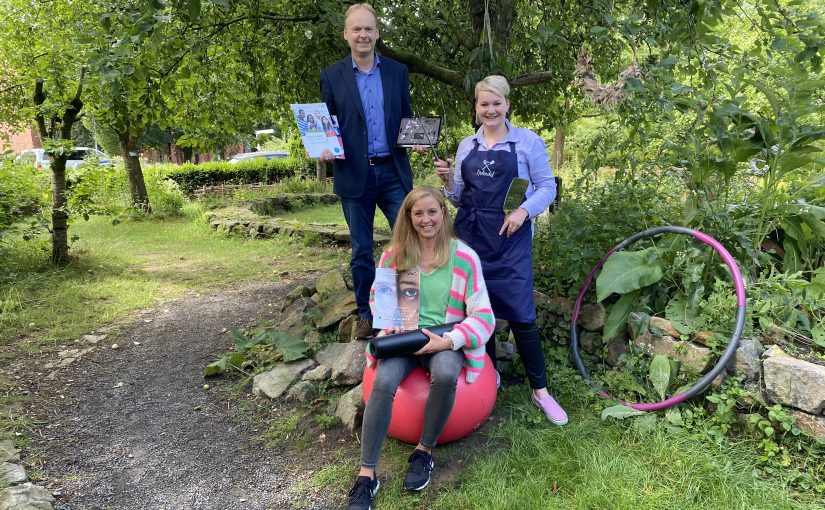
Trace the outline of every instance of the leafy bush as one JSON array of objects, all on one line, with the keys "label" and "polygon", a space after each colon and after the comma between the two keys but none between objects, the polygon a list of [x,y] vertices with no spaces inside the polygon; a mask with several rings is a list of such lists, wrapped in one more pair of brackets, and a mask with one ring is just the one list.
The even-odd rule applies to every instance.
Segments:
[{"label": "leafy bush", "polygon": [[[67,198],[71,216],[80,216],[87,218],[91,215],[125,216],[142,217],[143,213],[131,206],[131,198],[126,171],[122,164],[105,166],[85,165],[70,173]],[[153,216],[160,218],[179,216],[186,199],[177,184],[166,176],[162,169],[150,166],[145,169],[144,178]]]},{"label": "leafy bush", "polygon": [[33,230],[41,230],[43,222],[41,217],[27,224],[20,223],[27,217],[36,216],[43,208],[47,207],[50,199],[49,174],[44,172],[39,172],[27,165],[16,164],[10,160],[1,160],[0,165],[0,242],[4,235],[11,232],[23,230],[24,236],[29,237]]},{"label": "leafy bush", "polygon": [[[309,161],[292,158],[281,159],[240,161],[233,164],[225,162],[213,162],[196,165],[191,164],[177,165],[166,164],[153,166],[176,182],[184,193],[191,196],[198,187],[225,184],[245,184],[260,183],[269,184],[278,182],[288,177],[299,176],[304,172],[309,172]],[[314,175],[314,168],[311,173]]]},{"label": "leafy bush", "polygon": [[614,181],[596,185],[576,195],[568,195],[558,203],[549,225],[538,224],[533,251],[535,273],[534,279],[537,289],[547,292],[570,296],[575,295],[594,264],[611,248],[629,236],[639,231],[656,226],[680,223],[680,208],[673,205],[682,203],[682,193],[675,181],[666,175],[651,175],[631,181],[623,182]]}]

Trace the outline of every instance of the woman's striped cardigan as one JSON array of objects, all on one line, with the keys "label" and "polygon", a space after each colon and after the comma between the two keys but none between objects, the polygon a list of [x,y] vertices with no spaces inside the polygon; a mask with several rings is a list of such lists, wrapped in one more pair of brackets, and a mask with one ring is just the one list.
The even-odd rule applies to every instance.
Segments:
[{"label": "woman's striped cardigan", "polygon": [[[462,321],[444,335],[456,344],[461,345],[465,358],[465,376],[468,383],[474,382],[484,366],[485,354],[485,344],[493,333],[495,325],[495,320],[481,269],[480,259],[468,245],[457,239],[449,299],[446,307],[444,323]],[[378,268],[395,268],[388,262],[392,250],[387,250],[382,254]],[[374,288],[371,288],[369,301],[372,308],[374,303]],[[375,359],[367,352],[367,362],[371,367]]]}]

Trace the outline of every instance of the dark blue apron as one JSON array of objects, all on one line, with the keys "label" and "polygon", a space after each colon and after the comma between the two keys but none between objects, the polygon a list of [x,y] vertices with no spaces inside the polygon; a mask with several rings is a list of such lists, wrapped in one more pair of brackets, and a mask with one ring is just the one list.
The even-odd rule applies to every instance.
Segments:
[{"label": "dark blue apron", "polygon": [[536,316],[533,292],[532,267],[532,230],[529,218],[512,236],[498,235],[505,219],[503,206],[511,181],[518,176],[518,161],[514,142],[509,142],[510,151],[502,150],[479,151],[479,143],[474,139],[474,147],[462,162],[461,173],[464,184],[458,213],[455,222],[455,234],[476,251],[480,258],[493,310],[496,318],[519,322],[533,322]]}]

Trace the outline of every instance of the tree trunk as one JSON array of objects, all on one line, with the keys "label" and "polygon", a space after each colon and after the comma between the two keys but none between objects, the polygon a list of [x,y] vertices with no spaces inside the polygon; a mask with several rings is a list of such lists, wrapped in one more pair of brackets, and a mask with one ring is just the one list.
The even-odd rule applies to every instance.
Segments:
[{"label": "tree trunk", "polygon": [[127,131],[118,133],[118,139],[122,152],[129,182],[132,205],[137,208],[146,213],[151,213],[151,209],[143,175],[139,158],[138,141],[138,136]]},{"label": "tree trunk", "polygon": [[67,156],[65,154],[51,160],[50,164],[51,172],[52,210],[52,252],[51,261],[55,264],[61,265],[69,262],[68,239],[68,216],[66,194],[66,178],[65,171]]},{"label": "tree trunk", "polygon": [[193,154],[193,149],[190,147],[182,147],[181,149],[183,156],[183,162],[186,163],[190,163],[192,162]]},{"label": "tree trunk", "polygon": [[327,171],[327,163],[323,162],[319,159],[316,159],[316,179],[322,183],[326,181]]},{"label": "tree trunk", "polygon": [[551,166],[554,172],[558,172],[561,168],[564,162],[565,127],[562,123],[556,126]]},{"label": "tree trunk", "polygon": [[[52,254],[51,261],[55,264],[61,265],[69,262],[68,241],[68,213],[66,195],[66,175],[65,171],[68,154],[64,153],[57,155],[47,152],[50,162],[52,201]],[[50,123],[51,129],[46,128],[46,119],[43,113],[37,113],[35,120],[41,141],[45,143],[49,138],[60,140],[72,140],[71,133],[73,125],[77,120],[83,105],[81,98],[82,94],[82,84],[84,80],[85,68],[81,68],[79,83],[74,97],[70,100],[61,117],[52,117]],[[45,79],[40,78],[35,81],[33,100],[34,106],[41,107],[48,97],[44,90]]]}]

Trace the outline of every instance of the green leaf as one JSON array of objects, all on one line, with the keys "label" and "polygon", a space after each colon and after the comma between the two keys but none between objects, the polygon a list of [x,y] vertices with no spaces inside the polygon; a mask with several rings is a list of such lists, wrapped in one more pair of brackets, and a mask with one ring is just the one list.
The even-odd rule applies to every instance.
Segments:
[{"label": "green leaf", "polygon": [[700,211],[699,203],[698,202],[694,195],[690,194],[686,199],[684,204],[683,215],[684,220],[685,224],[690,224]]},{"label": "green leaf", "polygon": [[797,241],[797,245],[803,253],[808,251],[807,238],[803,229],[802,228],[802,224],[800,219],[796,217],[788,217],[779,221],[779,225],[788,236]]},{"label": "green leaf", "polygon": [[221,357],[218,361],[209,364],[205,367],[204,372],[204,377],[209,377],[219,375],[226,370],[229,357],[228,355]]},{"label": "green leaf", "polygon": [[748,79],[744,82],[749,84],[761,92],[766,97],[770,104],[772,109],[775,116],[779,116],[782,112],[779,100],[769,87],[762,83],[751,79]]},{"label": "green leaf", "polygon": [[201,12],[201,0],[188,0],[187,5],[187,16],[189,21],[194,21],[200,16]]},{"label": "green leaf", "polygon": [[601,414],[601,419],[604,420],[608,418],[613,418],[621,420],[629,417],[643,415],[646,413],[623,405],[616,405],[604,409]]},{"label": "green leaf", "polygon": [[611,340],[622,331],[625,326],[628,317],[639,294],[638,290],[620,296],[622,297],[611,306],[603,328],[603,339],[605,343]]},{"label": "green leaf", "polygon": [[649,434],[656,430],[658,419],[657,415],[648,413],[644,415],[635,417],[632,424],[632,427],[635,432],[644,435]]},{"label": "green leaf", "polygon": [[656,355],[651,362],[649,369],[649,378],[654,388],[657,392],[662,400],[666,399],[667,390],[670,384],[671,366],[668,357],[664,355]]},{"label": "green leaf", "polygon": [[790,273],[795,273],[802,270],[804,265],[801,260],[800,253],[795,240],[788,237],[783,242],[783,248],[785,253],[783,259],[783,271]]},{"label": "green leaf", "polygon": [[792,154],[786,154],[781,157],[779,164],[779,170],[782,175],[812,163],[821,163],[823,162],[821,158],[814,158],[809,156]]},{"label": "green leaf", "polygon": [[305,358],[305,353],[310,347],[302,340],[288,333],[284,333],[278,336],[277,345],[282,353],[284,362],[290,362]]},{"label": "green leaf", "polygon": [[679,427],[683,427],[685,424],[680,410],[676,407],[672,407],[667,410],[665,414],[665,418],[669,424]]},{"label": "green leaf", "polygon": [[811,333],[813,341],[818,345],[825,348],[825,324],[820,323],[811,328]]},{"label": "green leaf", "polygon": [[691,309],[688,301],[682,293],[677,293],[674,297],[669,300],[665,310],[665,316],[681,334],[690,334],[696,330],[695,323],[697,318]]},{"label": "green leaf", "polygon": [[230,339],[232,339],[236,346],[236,350],[241,351],[245,350],[249,341],[246,335],[242,331],[233,329],[228,332]]},{"label": "green leaf", "polygon": [[812,213],[807,212],[799,215],[802,221],[813,231],[815,235],[821,238],[825,239],[825,223],[819,219]]},{"label": "green leaf", "polygon": [[663,269],[655,248],[648,249],[632,252],[619,251],[611,255],[605,263],[603,268],[596,281],[597,291],[597,300],[601,301],[613,293],[625,294],[657,282],[663,277]]},{"label": "green leaf", "polygon": [[231,352],[226,356],[227,360],[227,365],[238,370],[242,370],[243,365],[246,361],[246,358],[244,354],[239,352]]}]

